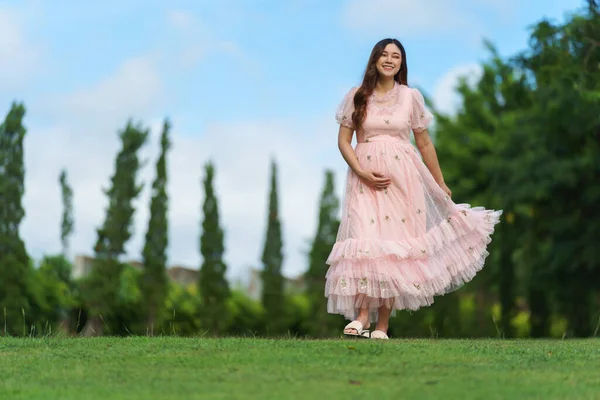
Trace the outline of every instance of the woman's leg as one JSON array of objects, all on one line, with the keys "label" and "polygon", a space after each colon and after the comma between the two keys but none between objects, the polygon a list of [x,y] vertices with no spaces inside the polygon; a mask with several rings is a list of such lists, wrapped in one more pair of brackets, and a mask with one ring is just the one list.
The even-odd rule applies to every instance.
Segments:
[{"label": "woman's leg", "polygon": [[376,330],[382,331],[387,334],[387,333],[389,326],[389,320],[392,310],[391,308],[388,308],[384,305],[378,308],[378,322],[377,320]]}]

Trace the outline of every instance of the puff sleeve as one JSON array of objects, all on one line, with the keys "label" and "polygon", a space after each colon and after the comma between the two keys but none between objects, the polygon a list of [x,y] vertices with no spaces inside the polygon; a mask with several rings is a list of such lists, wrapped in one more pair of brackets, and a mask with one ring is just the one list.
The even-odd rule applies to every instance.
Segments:
[{"label": "puff sleeve", "polygon": [[354,111],[354,97],[358,88],[354,87],[345,95],[338,107],[335,114],[335,118],[338,123],[349,128],[354,129],[352,118],[352,114]]},{"label": "puff sleeve", "polygon": [[429,124],[433,121],[433,115],[427,108],[424,101],[424,97],[418,89],[412,88],[412,103],[411,124],[411,128],[414,132],[418,132],[423,130],[427,128]]}]

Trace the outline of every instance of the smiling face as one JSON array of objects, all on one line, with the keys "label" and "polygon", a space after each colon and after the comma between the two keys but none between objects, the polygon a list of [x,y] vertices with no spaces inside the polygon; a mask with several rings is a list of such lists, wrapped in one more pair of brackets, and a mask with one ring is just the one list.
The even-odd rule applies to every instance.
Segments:
[{"label": "smiling face", "polygon": [[400,48],[394,43],[387,44],[376,63],[377,73],[382,77],[386,77],[393,78],[399,71],[402,64],[402,56]]},{"label": "smiling face", "polygon": [[408,85],[408,75],[407,58],[405,50],[401,42],[396,39],[386,38],[377,42],[371,51],[363,78],[362,84],[355,94],[354,101],[355,111],[351,117],[355,127],[360,128],[366,116],[368,99],[373,93],[378,84],[383,80],[391,79],[397,83],[403,85]]}]

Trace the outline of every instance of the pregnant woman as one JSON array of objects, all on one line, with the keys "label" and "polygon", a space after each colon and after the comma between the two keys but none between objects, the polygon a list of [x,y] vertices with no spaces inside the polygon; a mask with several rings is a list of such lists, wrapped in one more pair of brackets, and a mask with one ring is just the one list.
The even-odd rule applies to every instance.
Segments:
[{"label": "pregnant woman", "polygon": [[[387,340],[388,321],[396,310],[413,310],[432,304],[434,296],[445,294],[470,281],[483,266],[491,236],[502,212],[455,203],[451,199],[451,191],[445,184],[427,128],[433,117],[426,107],[421,92],[407,85],[407,67],[405,50],[400,42],[394,39],[384,39],[374,46],[360,87],[352,88],[343,99],[335,116],[339,124],[338,147],[349,168],[342,212],[342,219],[335,244],[328,259],[325,294],[328,298],[328,312],[341,314],[351,321],[344,329],[344,335]],[[356,131],[357,145],[353,148],[350,141]],[[411,130],[414,134],[416,147],[410,143]],[[370,323],[376,323],[375,331],[369,333]]]}]

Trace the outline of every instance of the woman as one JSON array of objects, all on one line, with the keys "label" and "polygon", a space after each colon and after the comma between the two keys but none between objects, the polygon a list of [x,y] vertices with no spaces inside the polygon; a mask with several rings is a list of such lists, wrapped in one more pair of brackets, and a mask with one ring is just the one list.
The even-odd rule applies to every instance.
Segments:
[{"label": "woman", "polygon": [[[406,53],[401,43],[394,39],[384,39],[374,46],[360,87],[349,91],[336,111],[336,119],[340,125],[338,137],[339,149],[349,168],[341,223],[335,244],[328,259],[325,294],[328,298],[328,312],[341,314],[351,321],[344,329],[344,335],[387,339],[388,319],[397,310],[413,310],[433,304],[434,296],[447,293],[470,281],[483,266],[488,253],[486,247],[502,212],[462,204],[458,205],[451,200],[451,192],[445,183],[427,128],[433,117],[425,106],[422,94],[416,89],[408,88]],[[414,133],[416,148],[409,142],[410,130]],[[357,136],[357,145],[353,150],[351,142],[354,131]],[[377,328],[369,334],[370,324],[375,322]]]}]

